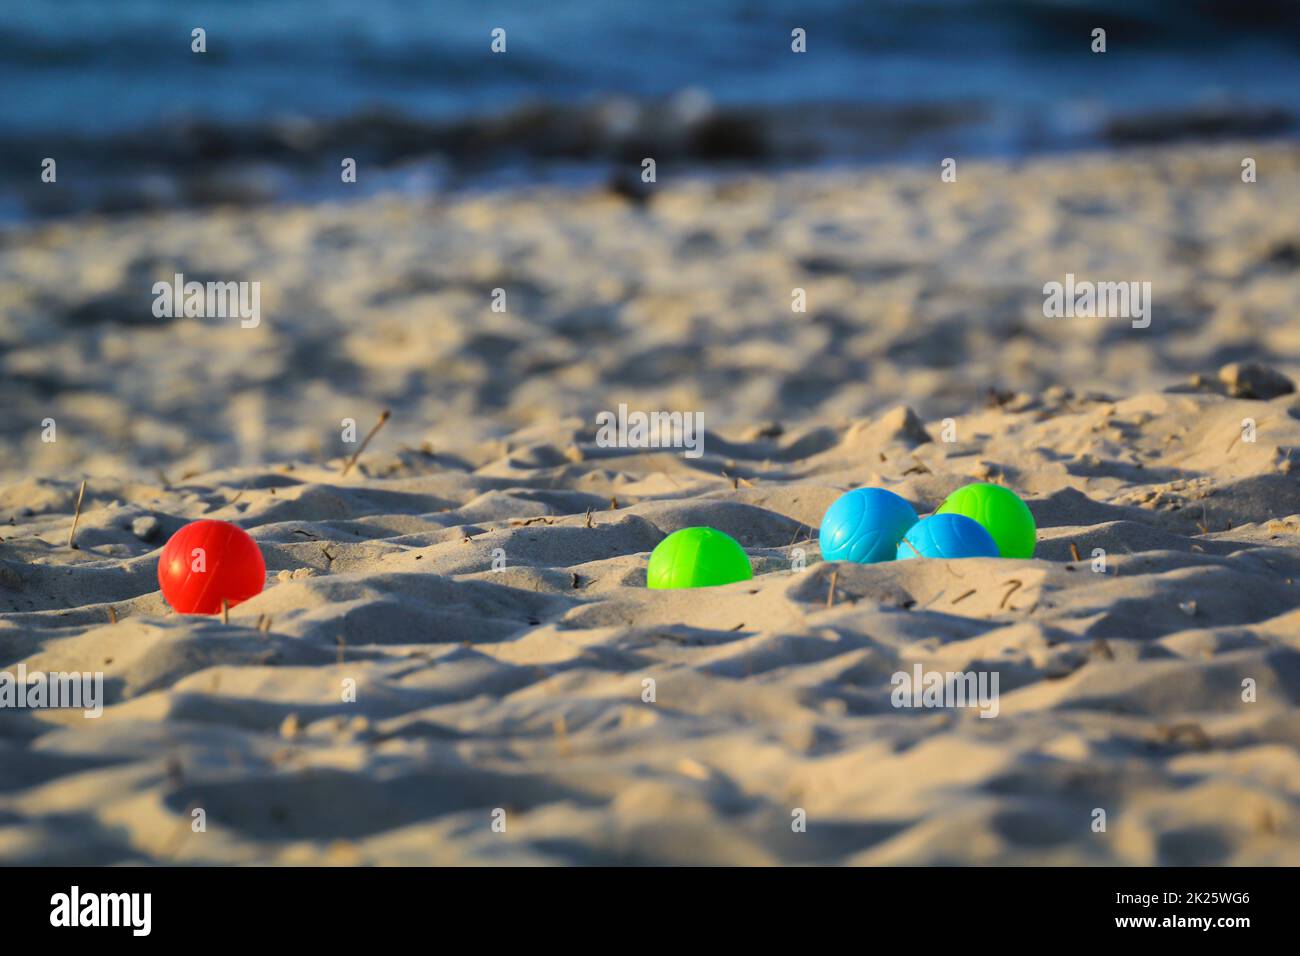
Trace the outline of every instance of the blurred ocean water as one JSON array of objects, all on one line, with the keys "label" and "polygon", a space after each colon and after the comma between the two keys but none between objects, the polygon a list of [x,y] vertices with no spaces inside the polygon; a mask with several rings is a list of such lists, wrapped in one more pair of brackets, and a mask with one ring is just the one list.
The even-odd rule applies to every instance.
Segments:
[{"label": "blurred ocean water", "polygon": [[[1216,135],[1294,135],[1300,107],[1300,3],[1233,0],[892,0],[604,0],[364,0],[10,0],[0,21],[0,209],[32,212],[249,199],[311,191],[315,177],[337,176],[336,155],[355,155],[386,173],[369,182],[433,188],[466,179],[508,181],[524,159],[564,175],[642,153],[648,147],[690,163],[910,159],[938,150],[1004,154]],[[82,174],[83,191],[65,190],[57,201],[12,182],[57,148]],[[1090,53],[1090,32],[1105,27],[1109,52]],[[507,54],[489,52],[492,29],[507,30]],[[790,32],[806,29],[808,54],[791,53]],[[207,53],[190,52],[192,28],[207,30]]]}]

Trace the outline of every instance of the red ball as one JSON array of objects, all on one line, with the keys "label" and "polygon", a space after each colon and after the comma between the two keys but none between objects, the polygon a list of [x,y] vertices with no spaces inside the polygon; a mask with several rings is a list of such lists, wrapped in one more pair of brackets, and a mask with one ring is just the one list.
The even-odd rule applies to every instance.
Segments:
[{"label": "red ball", "polygon": [[214,520],[200,520],[186,525],[176,532],[164,547],[158,568],[158,578],[164,596],[173,609],[182,614],[215,614],[221,612],[223,599],[231,608],[263,591],[266,575],[264,559],[256,542],[242,529],[230,523]]}]

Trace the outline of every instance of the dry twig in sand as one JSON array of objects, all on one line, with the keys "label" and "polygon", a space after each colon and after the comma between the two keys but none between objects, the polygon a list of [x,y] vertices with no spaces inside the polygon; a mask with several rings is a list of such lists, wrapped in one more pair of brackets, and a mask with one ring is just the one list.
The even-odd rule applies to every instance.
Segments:
[{"label": "dry twig in sand", "polygon": [[838,574],[838,569],[831,574],[826,606],[829,610],[833,605],[835,596]]},{"label": "dry twig in sand", "polygon": [[346,476],[375,435],[391,416],[391,410],[385,408],[381,413],[377,422],[363,440],[357,450],[345,464],[342,470],[341,475]]},{"label": "dry twig in sand", "polygon": [[79,548],[75,541],[75,537],[83,502],[87,481],[83,479],[81,483],[80,488],[75,507],[74,518],[68,541],[68,547],[73,550],[78,550]]}]

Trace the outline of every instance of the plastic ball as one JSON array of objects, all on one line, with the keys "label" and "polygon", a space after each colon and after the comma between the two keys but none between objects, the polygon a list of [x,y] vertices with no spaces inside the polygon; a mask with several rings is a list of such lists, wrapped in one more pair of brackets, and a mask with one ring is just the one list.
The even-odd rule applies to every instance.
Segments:
[{"label": "plastic ball", "polygon": [[200,520],[186,525],[176,532],[165,545],[158,566],[158,578],[164,597],[172,608],[182,614],[215,614],[221,612],[223,600],[233,607],[260,593],[264,587],[266,575],[264,559],[256,542],[242,529],[230,523],[214,520]]},{"label": "plastic ball", "polygon": [[917,557],[950,559],[974,557],[999,557],[998,546],[991,535],[977,522],[963,515],[955,514],[936,514],[920,520],[909,531],[897,548],[897,559],[902,560]]},{"label": "plastic ball", "polygon": [[751,579],[753,575],[749,559],[742,547],[730,536],[715,529],[704,527],[691,527],[673,532],[657,545],[650,557],[647,573],[647,588],[659,589],[694,588],[722,585]]},{"label": "plastic ball", "polygon": [[898,544],[907,532],[919,520],[916,512],[907,501],[895,493],[879,488],[862,488],[847,492],[835,501],[824,515],[818,536],[823,560],[872,563],[894,559]]},{"label": "plastic ball", "polygon": [[997,544],[1000,555],[1007,558],[1032,558],[1036,543],[1036,525],[1032,514],[1027,506],[1015,493],[1004,487],[988,483],[978,483],[965,486],[951,493],[935,513],[962,514],[977,521],[987,530]]}]

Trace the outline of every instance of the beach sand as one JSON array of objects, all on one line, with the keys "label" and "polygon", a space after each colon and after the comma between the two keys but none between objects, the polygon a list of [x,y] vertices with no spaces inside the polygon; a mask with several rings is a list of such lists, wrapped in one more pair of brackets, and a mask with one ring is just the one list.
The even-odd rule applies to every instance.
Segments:
[{"label": "beach sand", "polygon": [[[665,168],[643,203],[602,191],[539,190],[35,224],[8,230],[0,248],[0,668],[103,672],[107,705],[97,720],[73,710],[0,710],[0,860],[10,863],[1279,864],[1300,859],[1300,397],[1285,387],[1300,376],[1300,148],[1284,144],[1048,157],[1024,163],[960,163],[957,183],[940,183],[937,169],[887,167],[678,181]],[[821,562],[816,537],[822,513],[844,489],[872,484],[898,491],[924,514],[969,481],[999,481],[1025,497],[1040,527],[1034,560],[907,561],[868,566]],[[269,586],[222,621],[174,615],[157,592],[156,562],[167,535],[198,517],[238,522],[262,545]],[[754,563],[754,580],[704,591],[647,591],[647,555],[669,531],[701,524],[739,539]],[[151,286],[174,276],[261,282],[261,321],[153,317]],[[1066,278],[1152,282],[1151,327],[1120,318],[1044,318],[1043,285]],[[618,407],[703,413],[704,453],[599,446],[595,415]],[[925,670],[998,672],[998,712],[893,707],[893,674]],[[384,408],[393,415],[345,477],[344,418],[363,437]],[[81,480],[87,481],[74,549],[67,546]],[[1242,156],[1258,160],[1259,182],[1240,181]]]}]

